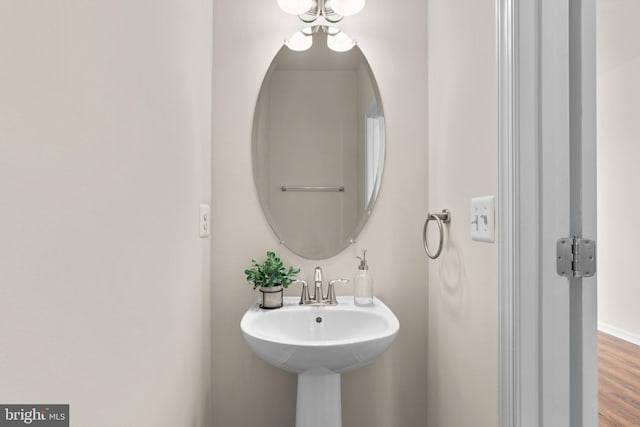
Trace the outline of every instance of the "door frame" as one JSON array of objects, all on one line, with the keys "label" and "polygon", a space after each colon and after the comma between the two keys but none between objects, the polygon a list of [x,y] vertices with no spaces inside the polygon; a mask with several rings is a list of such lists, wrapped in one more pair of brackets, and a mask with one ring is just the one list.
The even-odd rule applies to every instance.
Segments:
[{"label": "door frame", "polygon": [[[538,7],[535,3],[516,0],[497,0],[498,143],[497,253],[498,263],[498,403],[499,426],[507,427],[539,426],[539,292],[539,221],[529,213],[537,211],[539,204],[539,151],[538,100],[539,96],[537,43]],[[521,194],[531,194],[526,198],[521,198]]]},{"label": "door frame", "polygon": [[[595,343],[595,314],[595,287],[582,293],[582,279],[566,280],[550,272],[555,257],[550,258],[550,236],[568,236],[582,231],[595,239],[595,0],[496,0],[498,95],[498,199],[497,203],[498,307],[498,414],[500,427],[596,425],[597,421],[597,363]],[[574,197],[567,188],[548,190],[555,182],[576,181],[594,186],[590,194]],[[570,299],[581,301],[579,312],[553,318],[555,310]],[[558,163],[570,162],[578,148],[580,168],[558,173]],[[571,199],[560,208],[550,207],[550,196]],[[580,212],[580,226],[575,230],[570,219],[576,209]],[[549,392],[569,404],[549,405]],[[580,335],[572,334],[577,320]],[[549,295],[559,289],[560,295]],[[583,139],[587,149],[582,151]],[[582,227],[584,211],[586,218]]]}]

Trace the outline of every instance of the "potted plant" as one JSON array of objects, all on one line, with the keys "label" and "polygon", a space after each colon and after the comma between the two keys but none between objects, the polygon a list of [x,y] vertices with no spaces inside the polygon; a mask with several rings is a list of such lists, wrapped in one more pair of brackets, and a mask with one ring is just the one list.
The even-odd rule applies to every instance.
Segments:
[{"label": "potted plant", "polygon": [[292,267],[285,267],[281,259],[272,251],[268,251],[266,260],[260,264],[257,259],[252,259],[252,268],[245,270],[246,280],[253,284],[254,289],[260,287],[260,292],[262,292],[262,303],[260,307],[266,309],[271,309],[283,307],[283,288],[287,288],[294,280],[300,269]]}]

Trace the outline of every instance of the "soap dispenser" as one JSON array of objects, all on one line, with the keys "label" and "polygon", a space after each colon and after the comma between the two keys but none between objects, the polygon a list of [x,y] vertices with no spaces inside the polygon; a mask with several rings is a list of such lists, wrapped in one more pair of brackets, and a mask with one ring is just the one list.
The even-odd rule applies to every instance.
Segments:
[{"label": "soap dispenser", "polygon": [[360,260],[359,268],[354,278],[354,304],[360,306],[368,306],[373,305],[373,278],[369,269],[366,258],[366,250],[363,250],[363,257],[355,257]]}]

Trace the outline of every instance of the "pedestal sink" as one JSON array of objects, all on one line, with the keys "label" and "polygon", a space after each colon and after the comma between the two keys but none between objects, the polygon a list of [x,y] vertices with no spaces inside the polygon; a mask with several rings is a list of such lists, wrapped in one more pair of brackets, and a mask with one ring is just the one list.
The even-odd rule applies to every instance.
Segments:
[{"label": "pedestal sink", "polygon": [[354,306],[353,297],[338,297],[338,306],[311,307],[298,304],[299,298],[285,296],[283,308],[273,310],[260,309],[258,303],[249,308],[241,320],[242,335],[251,349],[263,360],[286,371],[298,374],[298,382],[296,416],[296,427],[341,427],[340,374],[362,366],[374,360],[391,346],[399,330],[399,321],[390,309],[375,297],[373,306],[367,307]]}]

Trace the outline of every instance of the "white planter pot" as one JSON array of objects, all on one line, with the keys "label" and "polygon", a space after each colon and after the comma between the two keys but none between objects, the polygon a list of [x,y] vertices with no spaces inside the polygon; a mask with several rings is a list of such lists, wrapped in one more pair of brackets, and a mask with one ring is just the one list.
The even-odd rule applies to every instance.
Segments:
[{"label": "white planter pot", "polygon": [[281,308],[283,305],[283,286],[276,286],[274,287],[260,287],[260,291],[262,294],[262,304],[259,306],[264,309],[272,309]]}]

